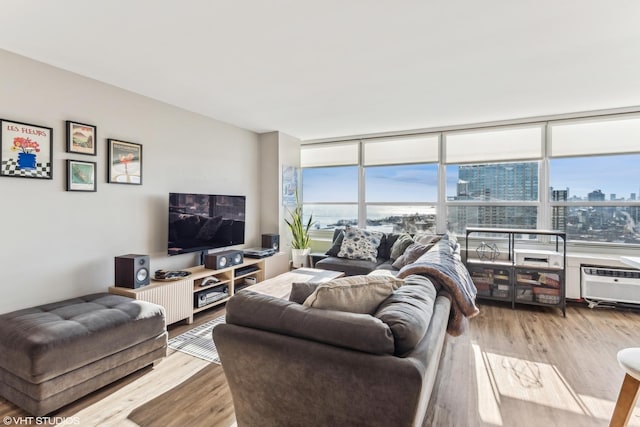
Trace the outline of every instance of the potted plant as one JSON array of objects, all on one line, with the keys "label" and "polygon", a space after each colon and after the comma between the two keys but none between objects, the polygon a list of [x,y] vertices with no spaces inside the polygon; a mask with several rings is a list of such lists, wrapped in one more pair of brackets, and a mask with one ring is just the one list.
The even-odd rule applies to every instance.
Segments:
[{"label": "potted plant", "polygon": [[284,220],[288,226],[292,236],[291,244],[292,250],[292,260],[295,268],[308,266],[308,257],[310,253],[310,240],[309,231],[313,223],[313,215],[310,215],[308,221],[304,223],[302,206],[299,201],[297,190],[295,194],[296,202],[296,207],[292,210],[287,210],[290,218]]}]

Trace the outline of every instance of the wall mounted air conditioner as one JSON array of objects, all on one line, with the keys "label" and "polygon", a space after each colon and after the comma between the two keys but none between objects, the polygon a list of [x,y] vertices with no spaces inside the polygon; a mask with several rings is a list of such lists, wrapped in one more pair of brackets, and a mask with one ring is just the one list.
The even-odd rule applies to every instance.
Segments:
[{"label": "wall mounted air conditioner", "polygon": [[581,266],[581,294],[583,298],[606,301],[621,302],[640,304],[640,270],[629,270],[606,267]]}]

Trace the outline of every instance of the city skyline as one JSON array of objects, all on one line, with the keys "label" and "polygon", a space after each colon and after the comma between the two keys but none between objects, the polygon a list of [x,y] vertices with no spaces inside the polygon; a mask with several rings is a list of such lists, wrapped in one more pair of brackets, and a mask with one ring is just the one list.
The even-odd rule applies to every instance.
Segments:
[{"label": "city skyline", "polygon": [[[615,197],[612,201],[637,200],[640,194],[640,172],[637,167],[640,163],[640,154],[550,159],[549,190],[569,190],[568,201],[588,201],[588,194],[599,189],[605,196],[605,201],[611,201],[611,194]],[[421,202],[437,202],[438,178],[438,164],[414,164],[409,165],[374,166],[365,168],[365,202]],[[311,168],[303,168],[303,199],[305,203],[324,202],[358,202],[358,166],[341,166],[339,167]],[[460,180],[460,169],[485,165],[447,165],[446,170],[446,198],[458,196],[458,184]],[[538,166],[538,161],[511,163],[516,164],[530,163]]]}]

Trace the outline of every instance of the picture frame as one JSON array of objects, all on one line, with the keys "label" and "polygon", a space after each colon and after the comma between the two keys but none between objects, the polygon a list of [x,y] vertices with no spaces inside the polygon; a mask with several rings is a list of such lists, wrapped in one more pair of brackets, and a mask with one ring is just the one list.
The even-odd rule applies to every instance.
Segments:
[{"label": "picture frame", "polygon": [[66,121],[66,128],[67,150],[68,153],[74,153],[86,155],[97,155],[97,126],[71,121]]},{"label": "picture frame", "polygon": [[53,179],[53,164],[52,160],[53,144],[53,128],[4,119],[0,119],[0,176],[42,179]]},{"label": "picture frame", "polygon": [[111,183],[135,185],[142,185],[142,144],[135,143],[112,139],[108,139],[108,163],[107,182]]},{"label": "picture frame", "polygon": [[69,159],[66,160],[67,168],[67,174],[66,191],[97,192],[97,185],[96,162],[84,161]]}]

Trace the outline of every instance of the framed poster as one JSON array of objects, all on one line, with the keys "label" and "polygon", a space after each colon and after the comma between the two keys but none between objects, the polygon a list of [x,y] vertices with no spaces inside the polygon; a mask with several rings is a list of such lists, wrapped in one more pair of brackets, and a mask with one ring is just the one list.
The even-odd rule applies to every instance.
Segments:
[{"label": "framed poster", "polygon": [[298,183],[298,169],[292,166],[282,165],[282,206],[296,206],[296,195]]},{"label": "framed poster", "polygon": [[0,119],[1,130],[0,135],[0,176],[48,179],[52,179],[52,129],[47,127]]},{"label": "framed poster", "polygon": [[142,185],[142,145],[140,144],[110,139],[108,139],[108,172],[107,181],[110,183]]},{"label": "framed poster", "polygon": [[69,121],[66,121],[67,139],[67,152],[90,155],[96,155],[96,138],[97,130],[96,126]]},{"label": "framed poster", "polygon": [[96,192],[96,162],[91,162],[72,160],[67,160],[67,180],[66,191],[77,191]]}]

